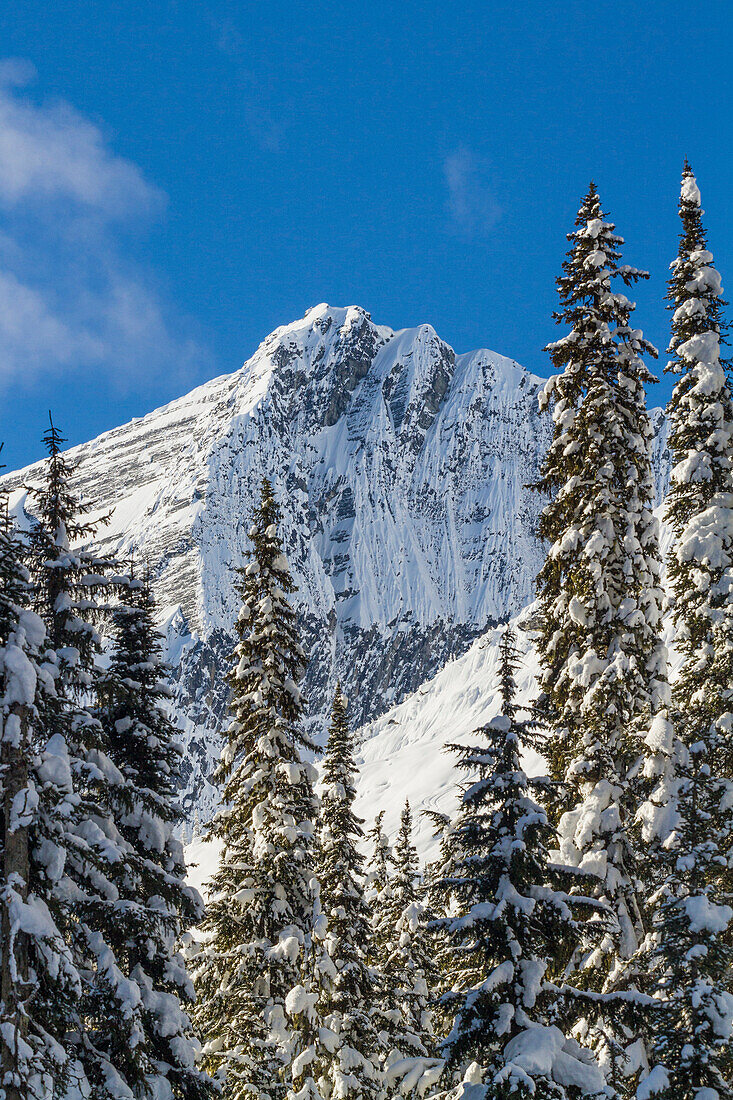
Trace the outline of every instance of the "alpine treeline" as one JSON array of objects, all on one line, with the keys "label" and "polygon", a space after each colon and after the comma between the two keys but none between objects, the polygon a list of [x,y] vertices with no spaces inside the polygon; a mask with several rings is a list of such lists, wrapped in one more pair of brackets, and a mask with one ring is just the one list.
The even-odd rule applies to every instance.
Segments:
[{"label": "alpine treeline", "polygon": [[[229,677],[230,713],[218,772],[222,806],[206,830],[220,855],[204,904],[186,882],[176,794],[179,750],[166,708],[168,690],[149,577],[91,550],[96,529],[71,486],[71,468],[53,423],[45,438],[48,456],[31,531],[20,531],[0,498],[0,1100],[391,1100],[402,1097],[478,1100],[733,1100],[733,392],[725,361],[722,286],[703,230],[700,191],[686,162],[679,206],[682,229],[669,284],[672,335],[667,369],[675,378],[668,414],[672,471],[663,511],[670,535],[666,563],[661,560],[646,393],[656,352],[634,323],[630,288],[648,275],[622,262],[622,244],[592,183],[579,209],[558,283],[560,338],[548,347],[554,372],[540,394],[554,427],[537,488],[544,496],[539,530],[548,550],[522,640],[511,626],[497,630],[494,715],[464,743],[447,745],[461,777],[454,814],[429,813],[440,835],[436,861],[420,869],[412,807],[405,801],[396,835],[387,836],[382,811],[368,830],[356,809],[359,749],[344,693],[337,687],[321,761],[300,687],[306,668],[275,491],[265,477],[249,531],[249,559],[239,571],[240,608]],[[524,648],[540,657],[539,692],[520,701],[516,682]],[[529,751],[546,759],[548,775],[530,775],[524,763]],[[669,639],[678,659],[670,676]]]}]

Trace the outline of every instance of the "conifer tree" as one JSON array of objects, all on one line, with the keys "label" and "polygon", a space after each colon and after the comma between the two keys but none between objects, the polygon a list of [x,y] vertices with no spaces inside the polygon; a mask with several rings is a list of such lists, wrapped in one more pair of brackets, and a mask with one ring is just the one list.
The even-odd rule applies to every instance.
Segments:
[{"label": "conifer tree", "polygon": [[584,936],[583,916],[603,910],[599,903],[582,896],[569,896],[586,878],[552,863],[549,855],[555,836],[543,808],[533,797],[545,784],[528,778],[521,768],[520,749],[534,738],[534,718],[520,718],[515,699],[514,676],[518,659],[513,633],[507,628],[501,642],[501,681],[502,713],[477,732],[481,739],[472,746],[449,746],[458,756],[458,766],[473,778],[463,791],[459,815],[450,834],[450,854],[440,886],[447,896],[444,908],[450,913],[438,922],[446,939],[453,985],[442,1000],[453,1015],[453,1025],[443,1044],[444,1054],[459,1080],[474,1061],[482,1068],[486,1097],[569,1098],[607,1094],[605,1080],[590,1051],[583,1049],[563,1030],[562,995],[557,985]]},{"label": "conifer tree", "polygon": [[[649,1059],[653,1071],[644,1083],[645,1094],[668,1100],[697,1100],[704,1095],[724,1100],[733,1098],[733,999],[730,976],[733,971],[733,907],[733,875],[729,866],[733,835],[733,780],[733,747],[731,743],[732,713],[728,713],[723,720],[708,722],[702,738],[689,747],[680,738],[675,741],[674,770],[675,828],[656,855],[661,861],[664,881],[652,899],[651,932],[638,954],[656,1001],[650,1015]],[[699,719],[705,703],[694,708]]]},{"label": "conifer tree", "polygon": [[412,812],[408,800],[403,809],[393,857],[394,871],[391,878],[389,895],[385,900],[385,917],[391,932],[384,954],[382,970],[386,983],[392,991],[398,1012],[397,1021],[389,1040],[390,1046],[397,1049],[403,1057],[412,1056],[432,1057],[434,1053],[432,1015],[430,1004],[436,973],[428,930],[424,888],[420,880],[418,855],[412,839]]},{"label": "conifer tree", "polygon": [[632,779],[652,717],[669,704],[665,650],[660,640],[660,569],[650,453],[651,428],[645,407],[644,384],[653,380],[642,360],[643,353],[657,354],[631,322],[633,303],[613,285],[619,279],[627,286],[648,275],[619,263],[621,239],[603,213],[596,188],[592,183],[568,237],[571,244],[558,284],[561,306],[555,320],[568,326],[568,332],[549,348],[556,373],[544,389],[542,405],[552,404],[554,432],[539,486],[551,497],[541,516],[540,534],[550,544],[547,559],[537,579],[541,616],[538,647],[542,669],[543,713],[552,730],[549,752],[553,776],[565,785],[564,814],[559,823],[562,856],[566,863],[601,873],[598,895],[614,910],[618,933],[606,937],[581,964],[580,983],[597,990],[613,989],[628,980],[625,961],[633,955],[643,934],[641,891],[630,830],[639,799]]},{"label": "conifer tree", "polygon": [[683,662],[673,689],[672,722],[666,725],[665,736],[650,743],[647,770],[657,783],[641,813],[648,851],[659,865],[650,934],[640,950],[640,970],[647,972],[656,1003],[650,1022],[652,1072],[643,1085],[645,1093],[669,1100],[733,1097],[733,1000],[730,977],[733,972],[733,873],[730,856],[733,849],[733,481],[733,398],[719,350],[723,334],[721,280],[706,242],[698,187],[689,165],[685,162],[679,208],[682,225],[678,257],[673,264],[668,296],[673,312],[669,370],[678,376],[669,405],[670,443],[674,460],[666,513],[675,536],[668,559],[672,614]]},{"label": "conifer tree", "polygon": [[353,739],[348,723],[347,702],[339,687],[335,694],[328,743],[322,769],[321,814],[319,829],[318,868],[321,907],[328,926],[322,953],[316,964],[317,979],[320,986],[318,1009],[325,1028],[319,1054],[319,1074],[324,1097],[359,1100],[368,1100],[380,1096],[381,1082],[379,1040],[371,1012],[379,995],[377,977],[368,961],[371,930],[369,906],[366,901],[363,859],[358,846],[363,835],[362,822],[354,812],[356,770]]},{"label": "conifer tree", "polygon": [[[36,494],[39,520],[31,534],[31,560],[37,595],[37,606],[45,623],[47,640],[57,659],[56,690],[45,707],[46,754],[53,756],[58,771],[70,770],[72,791],[65,796],[67,815],[57,818],[54,848],[63,871],[54,891],[54,917],[66,941],[82,981],[75,1065],[71,1073],[81,1091],[85,1079],[95,1100],[105,1100],[145,1089],[143,1049],[139,1041],[144,1032],[140,990],[114,952],[115,932],[125,908],[114,881],[126,857],[126,845],[112,814],[110,788],[124,781],[105,751],[104,733],[95,711],[100,672],[96,659],[102,649],[98,625],[108,619],[108,605],[99,601],[101,592],[107,599],[124,588],[126,579],[116,574],[116,562],[74,545],[94,535],[96,527],[84,520],[89,508],[78,499],[70,483],[73,468],[62,451],[63,438],[52,422],[44,437],[49,456],[42,486]],[[115,1020],[119,1050],[125,1054],[117,1066],[108,1057],[109,1020]]]},{"label": "conifer tree", "polygon": [[450,942],[440,927],[441,919],[448,917],[451,906],[450,892],[445,889],[444,878],[452,873],[451,866],[454,855],[452,834],[455,824],[448,813],[431,809],[422,811],[432,825],[434,838],[439,840],[439,852],[436,859],[425,866],[425,900],[427,929],[434,970],[431,982],[432,1003],[431,1010],[433,1029],[437,1042],[446,1036],[452,1025],[453,1019],[451,1011],[442,997],[452,988],[453,980]]},{"label": "conifer tree", "polygon": [[428,1083],[439,1078],[443,1064],[438,1061],[433,1020],[433,1001],[437,992],[438,972],[433,956],[435,936],[428,929],[429,917],[426,901],[426,890],[420,879],[418,855],[412,839],[412,811],[407,801],[401,815],[400,828],[392,855],[393,871],[388,888],[384,893],[384,922],[387,931],[381,946],[379,968],[383,992],[379,1010],[375,1015],[381,1026],[381,1039],[388,1052],[385,1067],[388,1084],[400,1080],[400,1093],[423,1096]]},{"label": "conifer tree", "polygon": [[[725,332],[722,316],[723,306],[721,276],[714,267],[703,224],[700,192],[689,164],[685,162],[678,213],[682,223],[678,255],[671,267],[672,272],[667,297],[672,315],[672,337],[668,351],[671,357],[665,370],[677,376],[667,411],[670,426],[669,444],[674,460],[666,506],[666,516],[678,539],[691,519],[707,509],[718,494],[731,492],[733,477],[730,442],[733,431],[733,402],[721,350]],[[686,619],[685,595],[694,607],[700,600],[690,582],[693,566],[673,553],[669,562],[674,589],[676,615]]]},{"label": "conifer tree", "polygon": [[44,715],[48,698],[54,694],[55,665],[45,646],[45,628],[31,608],[33,591],[20,538],[7,513],[7,496],[0,494],[0,795],[3,813],[0,822],[0,1087],[6,1100],[40,1100],[66,1085],[70,1070],[69,1035],[80,1025],[77,1009],[82,983],[53,915],[53,890],[63,867],[55,841],[56,816],[65,813],[64,796],[70,794],[70,775],[52,764],[63,764],[50,752],[45,753]]},{"label": "conifer tree", "polygon": [[399,1060],[404,1020],[394,973],[388,973],[387,963],[392,953],[394,934],[394,915],[391,908],[394,856],[390,839],[384,828],[385,811],[381,810],[377,814],[367,836],[369,855],[366,866],[366,897],[371,913],[369,949],[369,961],[378,978],[380,992],[372,1011],[372,1017],[378,1032],[383,1065]]},{"label": "conifer tree", "polygon": [[313,883],[314,822],[318,811],[313,789],[315,768],[300,755],[313,747],[301,726],[303,704],[299,687],[307,661],[298,637],[295,613],[287,597],[295,590],[278,532],[279,513],[269,481],[264,480],[260,505],[249,533],[253,543],[252,561],[240,572],[242,604],[237,623],[238,641],[229,678],[232,716],[217,778],[223,785],[223,804],[209,832],[223,844],[220,865],[210,885],[208,912],[202,926],[206,938],[194,974],[197,997],[193,1020],[203,1043],[203,1065],[221,1083],[225,1100],[285,1097],[292,1061],[300,1052],[286,1010],[286,1000],[306,975],[317,893]]},{"label": "conifer tree", "polygon": [[[110,786],[111,809],[125,844],[124,859],[115,869],[115,885],[125,906],[114,929],[111,945],[123,970],[140,988],[142,1034],[138,1036],[137,1053],[144,1072],[144,1095],[174,1097],[178,1100],[199,1100],[210,1093],[210,1081],[195,1067],[196,1046],[184,1005],[193,1002],[193,987],[176,946],[183,932],[202,918],[204,905],[196,891],[186,885],[183,850],[173,831],[179,820],[176,786],[181,750],[164,706],[171,693],[164,680],[166,669],[161,662],[161,639],[153,623],[153,600],[147,582],[133,581],[125,600],[112,613],[113,645],[109,669],[101,685],[102,705],[99,711],[108,753],[124,782]],[[108,1031],[104,1048],[111,1065],[124,1065],[127,1055],[120,1047],[120,1034],[113,1028]]]},{"label": "conifer tree", "polygon": [[372,829],[368,832],[367,837],[371,853],[367,866],[367,876],[370,900],[375,900],[388,885],[390,877],[390,870],[392,855],[391,844],[383,826],[385,811],[381,809],[376,816]]}]

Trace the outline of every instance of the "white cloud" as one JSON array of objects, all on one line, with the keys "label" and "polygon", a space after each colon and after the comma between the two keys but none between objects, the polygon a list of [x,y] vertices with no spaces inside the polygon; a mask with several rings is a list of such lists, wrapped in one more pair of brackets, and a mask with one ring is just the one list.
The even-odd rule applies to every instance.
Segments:
[{"label": "white cloud", "polygon": [[42,294],[19,281],[13,273],[0,270],[0,360],[15,363],[32,361],[36,357],[46,357],[51,353],[60,364],[70,362],[76,355],[96,357],[101,350],[89,335],[75,332],[50,310]]},{"label": "white cloud", "polygon": [[161,206],[163,195],[145,180],[137,166],[110,152],[98,127],[89,122],[69,105],[62,102],[38,107],[18,93],[35,75],[33,67],[22,61],[6,61],[0,63],[0,200],[10,204],[53,197],[69,200],[110,217],[125,216]]},{"label": "white cloud", "polygon": [[480,235],[488,233],[497,223],[501,215],[501,210],[495,195],[495,188],[488,164],[465,147],[460,147],[446,157],[444,164],[444,174],[448,192],[448,210],[456,226],[469,235]]},{"label": "white cloud", "polygon": [[145,179],[138,166],[113,152],[102,130],[65,102],[37,103],[27,89],[36,72],[26,61],[0,61],[0,384],[18,378],[25,380],[62,370],[102,369],[121,386],[151,382],[163,371],[186,375],[202,353],[193,341],[177,336],[182,324],[171,319],[148,271],[128,258],[123,236],[132,229],[137,231],[164,208],[165,195]]}]

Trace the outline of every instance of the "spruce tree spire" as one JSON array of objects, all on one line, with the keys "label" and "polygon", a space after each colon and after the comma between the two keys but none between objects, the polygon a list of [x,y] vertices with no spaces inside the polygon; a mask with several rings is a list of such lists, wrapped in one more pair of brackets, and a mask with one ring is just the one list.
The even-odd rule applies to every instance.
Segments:
[{"label": "spruce tree spire", "polygon": [[[36,494],[39,517],[30,537],[31,561],[38,606],[57,665],[54,694],[48,698],[43,716],[47,740],[44,755],[52,761],[61,781],[59,796],[66,805],[56,819],[54,841],[56,879],[53,897],[55,919],[67,942],[82,982],[78,1014],[82,1024],[69,1034],[75,1036],[77,1065],[70,1072],[81,1082],[86,1078],[96,1100],[145,1087],[144,1011],[140,990],[113,949],[124,905],[114,881],[127,856],[127,846],[112,812],[111,788],[123,780],[107,754],[104,733],[96,712],[101,673],[97,658],[103,648],[98,628],[109,619],[110,605],[103,601],[124,591],[128,579],[117,573],[117,563],[73,544],[93,536],[96,528],[84,520],[89,508],[79,500],[71,484],[73,467],[62,451],[63,437],[52,420],[44,438],[48,453],[43,482]],[[111,1018],[116,1021],[116,1058],[109,1045]],[[72,789],[65,789],[68,776]]]},{"label": "spruce tree spire", "polygon": [[674,725],[685,743],[692,744],[697,736],[689,732],[702,718],[690,715],[690,709],[706,699],[706,713],[711,719],[727,710],[724,686],[729,675],[726,653],[727,618],[730,601],[728,581],[733,561],[733,536],[726,531],[733,515],[733,395],[720,350],[725,338],[721,279],[707,245],[700,192],[686,157],[679,201],[681,225],[678,254],[672,265],[667,297],[672,314],[670,358],[664,370],[677,376],[668,407],[669,445],[674,459],[664,512],[675,536],[667,560],[671,612],[676,631],[676,644],[685,657],[674,691],[674,723],[659,721],[647,740],[646,774],[655,784],[641,812],[645,842],[651,846],[662,845],[674,826]]},{"label": "spruce tree spire", "polygon": [[[667,371],[678,376],[667,410],[670,424],[669,444],[675,459],[666,506],[666,516],[678,539],[691,518],[703,512],[718,493],[730,493],[733,482],[731,435],[733,431],[733,405],[730,386],[720,352],[725,336],[721,277],[714,267],[703,224],[700,192],[690,166],[686,160],[678,209],[682,225],[677,259],[673,260],[667,296],[673,316]],[[688,618],[684,611],[685,589],[693,604],[698,599],[689,581],[692,566],[678,559],[674,550],[669,559],[670,578],[674,586],[676,616]]]},{"label": "spruce tree spire", "polygon": [[694,1100],[702,1096],[733,1098],[733,997],[730,978],[733,967],[733,872],[730,865],[733,835],[733,398],[719,350],[723,332],[721,284],[704,232],[699,190],[689,164],[685,161],[679,207],[682,226],[678,256],[673,263],[668,296],[673,314],[669,369],[678,376],[668,408],[673,465],[666,513],[675,536],[668,560],[672,615],[683,662],[673,689],[672,723],[667,723],[664,736],[650,741],[647,771],[656,784],[640,814],[650,855],[659,865],[655,877],[659,885],[652,899],[652,931],[639,952],[641,973],[646,973],[657,1003],[651,1018],[651,1075],[644,1084],[647,1093],[668,1100]]},{"label": "spruce tree spire", "polygon": [[40,520],[31,536],[39,573],[41,610],[46,623],[51,644],[64,652],[64,663],[74,660],[73,652],[66,653],[67,648],[78,649],[80,660],[76,663],[79,671],[98,641],[96,634],[78,615],[70,588],[83,568],[101,564],[84,552],[71,554],[71,544],[95,536],[99,524],[84,521],[90,507],[79,499],[69,483],[74,469],[61,448],[66,441],[49,413],[49,426],[42,438],[48,457],[43,484],[35,494]]},{"label": "spruce tree spire", "polygon": [[[196,1048],[185,1006],[193,1001],[193,988],[177,948],[182,933],[202,918],[204,905],[196,891],[186,885],[183,849],[173,833],[179,819],[176,782],[179,771],[181,750],[164,706],[171,693],[163,678],[167,671],[161,660],[161,639],[153,623],[153,601],[148,580],[132,582],[124,603],[117,605],[112,615],[113,645],[109,669],[100,687],[102,702],[100,714],[110,758],[125,782],[110,787],[110,803],[126,846],[124,862],[115,869],[115,885],[126,904],[112,933],[115,956],[141,991],[143,1033],[136,1044],[143,1066],[146,1088],[155,1094],[168,1092],[178,1100],[199,1100],[211,1094],[211,1081],[194,1067]],[[116,1029],[108,1029],[107,1054],[113,1064],[125,1059],[122,1051],[114,1049],[119,1037]]]},{"label": "spruce tree spire", "polygon": [[303,701],[298,687],[307,663],[298,637],[296,615],[287,597],[295,590],[279,534],[279,513],[269,481],[263,480],[261,501],[249,533],[254,547],[250,563],[240,571],[242,603],[236,627],[239,637],[229,678],[232,718],[216,779],[223,783],[223,804],[210,829],[223,845],[219,869],[211,881],[208,911],[202,927],[207,938],[196,962],[197,1001],[193,1019],[203,1043],[203,1064],[221,1083],[225,1100],[285,1097],[289,1065],[298,1044],[287,1014],[293,1003],[290,992],[302,983],[310,948],[316,894],[313,882],[313,837],[317,806],[313,790],[316,769],[300,755],[314,746],[302,729]]},{"label": "spruce tree spire", "polygon": [[[380,967],[385,987],[385,1001],[392,1011],[380,1013],[384,1035],[389,1049],[387,1065],[393,1078],[397,1071],[406,1066],[404,1059],[435,1059],[436,1055],[431,1003],[437,982],[437,968],[432,955],[432,936],[429,932],[424,886],[420,880],[418,854],[413,842],[411,808],[407,800],[402,812],[393,858],[394,872],[384,898],[383,924],[387,933],[380,951]],[[415,1077],[416,1067],[413,1063],[409,1071]],[[416,1076],[415,1085],[421,1083]]]},{"label": "spruce tree spire", "polygon": [[629,831],[636,809],[636,795],[630,776],[642,752],[644,736],[651,717],[669,703],[665,650],[660,639],[660,570],[650,454],[651,428],[645,405],[644,384],[653,380],[641,357],[657,352],[630,323],[634,304],[612,284],[619,279],[627,286],[648,275],[620,263],[621,239],[602,211],[597,189],[592,183],[579,211],[558,286],[561,304],[555,320],[568,326],[568,332],[548,349],[556,372],[544,389],[541,404],[552,404],[554,435],[544,464],[540,486],[551,497],[541,516],[540,533],[551,546],[537,582],[542,621],[537,643],[542,667],[543,710],[553,733],[549,748],[553,775],[567,787],[566,813],[559,824],[563,859],[569,864],[602,872],[599,893],[617,915],[618,937],[606,939],[587,961],[586,984],[598,990],[613,988],[626,960],[632,956],[643,933],[639,885]]},{"label": "spruce tree spire", "polygon": [[454,1020],[442,1049],[458,1081],[474,1061],[482,1068],[486,1097],[528,1096],[566,1100],[603,1094],[606,1082],[591,1053],[581,1048],[562,1027],[564,994],[552,980],[563,980],[566,966],[582,942],[587,927],[575,917],[604,909],[584,896],[570,897],[586,878],[554,864],[549,856],[555,840],[545,812],[533,796],[545,783],[529,779],[522,769],[520,755],[523,746],[534,740],[534,718],[519,718],[513,687],[518,658],[513,634],[508,627],[501,648],[500,680],[504,711],[475,733],[481,737],[471,746],[450,746],[470,780],[463,790],[458,817],[448,839],[449,857],[438,885],[444,891],[446,916],[436,922],[444,935],[452,989],[441,997]]},{"label": "spruce tree spire", "polygon": [[24,562],[25,548],[7,512],[7,495],[0,490],[0,1075],[6,1100],[20,1100],[49,1095],[54,1084],[59,1090],[67,1085],[77,1043],[69,1037],[78,1032],[81,979],[55,918],[55,889],[63,868],[63,851],[56,844],[70,807],[71,777],[64,754],[45,750],[45,713],[58,670],[45,645],[45,631],[40,618],[30,609],[34,591]]},{"label": "spruce tree spire", "polygon": [[391,845],[383,826],[385,811],[381,809],[375,817],[374,823],[367,835],[371,853],[368,864],[368,875],[372,896],[376,899],[388,884],[390,877],[390,865],[392,861]]},{"label": "spruce tree spire", "polygon": [[347,702],[338,685],[334,699],[328,742],[322,768],[321,815],[319,826],[318,872],[322,912],[328,923],[322,953],[316,964],[317,982],[319,986],[318,1009],[325,1027],[318,1062],[319,1075],[326,1096],[367,1100],[380,1096],[379,1042],[372,1015],[379,992],[375,975],[368,963],[371,929],[369,907],[365,898],[365,877],[362,857],[358,845],[363,835],[362,822],[354,812],[356,764],[354,758],[354,744],[347,717]]}]

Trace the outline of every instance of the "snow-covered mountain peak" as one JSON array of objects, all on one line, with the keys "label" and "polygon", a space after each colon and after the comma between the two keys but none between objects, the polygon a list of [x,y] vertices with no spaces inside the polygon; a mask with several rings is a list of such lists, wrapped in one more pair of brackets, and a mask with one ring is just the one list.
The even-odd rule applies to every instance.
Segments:
[{"label": "snow-covered mountain peak", "polygon": [[[216,757],[226,692],[221,672],[229,658],[238,603],[236,569],[248,559],[247,531],[263,475],[270,477],[282,507],[283,541],[299,591],[297,597],[310,664],[305,686],[316,726],[327,711],[337,676],[352,700],[352,718],[358,725],[379,715],[419,686],[493,624],[520,610],[530,599],[543,552],[534,534],[541,501],[527,486],[535,481],[552,426],[538,410],[537,392],[543,381],[511,360],[485,349],[457,356],[429,324],[396,331],[376,324],[359,306],[335,307],[323,303],[269,335],[239,370],[206,383],[189,394],[73,450],[78,492],[111,520],[98,536],[102,547],[149,563],[177,681],[177,711],[189,749],[187,805],[199,802],[204,816],[215,795],[205,780]],[[38,465],[8,476],[22,521],[33,503],[22,487],[39,483]],[[663,472],[663,433],[659,434],[657,466]]]}]

